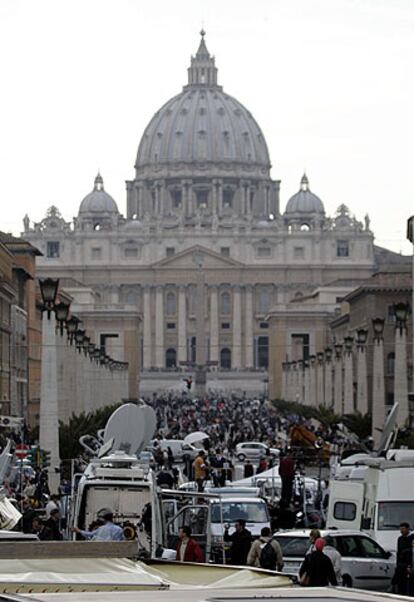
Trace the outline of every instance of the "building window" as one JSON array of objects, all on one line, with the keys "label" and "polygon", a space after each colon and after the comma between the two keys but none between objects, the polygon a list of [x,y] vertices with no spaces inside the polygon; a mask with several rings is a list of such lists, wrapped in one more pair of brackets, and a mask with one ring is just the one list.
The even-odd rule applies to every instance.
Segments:
[{"label": "building window", "polygon": [[100,334],[100,346],[101,350],[102,350],[109,355],[112,355],[112,347],[117,345],[116,344],[113,340],[119,338],[119,335],[115,333],[104,333]]},{"label": "building window", "polygon": [[50,258],[58,258],[60,255],[60,243],[57,241],[48,241],[47,244],[47,257]]},{"label": "building window", "polygon": [[231,313],[231,298],[229,293],[227,292],[223,292],[220,298],[220,302],[221,314],[226,315],[232,314]]},{"label": "building window", "polygon": [[178,189],[172,189],[174,190],[170,190],[170,193],[172,201],[172,207],[175,208],[180,208],[182,203],[182,191]]},{"label": "building window", "polygon": [[166,324],[168,330],[175,330],[176,326],[175,322],[167,322],[167,326]]},{"label": "building window", "polygon": [[260,328],[263,329],[268,329],[269,327],[269,323],[267,322],[260,322]]},{"label": "building window", "polygon": [[130,247],[132,248],[125,248],[124,250],[124,254],[125,258],[137,258],[138,256],[138,249],[136,248]]},{"label": "building window", "polygon": [[336,301],[335,302],[339,304],[343,302],[343,297],[336,297]]},{"label": "building window", "polygon": [[176,297],[175,293],[171,291],[167,293],[166,298],[166,314],[169,315],[175,315],[176,313]]},{"label": "building window", "polygon": [[348,257],[349,255],[349,241],[342,240],[338,240],[337,243],[337,257]]},{"label": "building window", "polygon": [[259,304],[258,302],[259,308],[258,308],[260,314],[264,314],[268,312],[270,307],[270,294],[268,290],[261,290],[259,293]]},{"label": "building window", "polygon": [[297,259],[303,259],[304,257],[304,247],[296,247],[298,246],[294,247],[294,258]]},{"label": "building window", "polygon": [[232,208],[233,206],[234,191],[231,189],[224,189],[223,192],[223,207],[226,208]]},{"label": "building window", "polygon": [[222,330],[226,330],[230,329],[230,323],[228,322],[222,322],[221,324],[221,328]]},{"label": "building window", "polygon": [[228,348],[223,348],[220,352],[220,365],[221,369],[226,370],[230,370],[231,368],[231,350]]},{"label": "building window", "polygon": [[170,348],[166,350],[166,367],[167,369],[171,369],[176,368],[176,351],[174,348]]},{"label": "building window", "polygon": [[166,250],[166,255],[167,257],[171,257],[175,255],[175,248],[173,247],[167,247]]},{"label": "building window", "polygon": [[391,323],[393,323],[396,321],[395,314],[395,310],[394,305],[389,305],[387,309],[387,321]]},{"label": "building window", "polygon": [[197,208],[201,209],[203,208],[207,208],[208,204],[209,192],[206,188],[201,190],[196,190],[196,196]]},{"label": "building window", "polygon": [[299,360],[309,360],[310,350],[309,348],[310,344],[310,337],[308,333],[298,334],[295,333],[291,335],[292,349],[292,359],[296,361]]},{"label": "building window", "polygon": [[220,254],[224,256],[229,257],[230,255],[230,248],[228,247],[221,247],[220,250]]},{"label": "building window", "polygon": [[267,369],[269,361],[269,340],[267,336],[260,336],[257,340],[257,364],[258,368],[262,368]]},{"label": "building window", "polygon": [[125,301],[127,305],[136,305],[137,303],[137,293],[133,291],[131,291],[127,293]]},{"label": "building window", "polygon": [[91,258],[95,260],[97,260],[101,259],[102,253],[102,252],[101,248],[92,248],[91,251]]},{"label": "building window", "polygon": [[267,258],[271,257],[271,247],[265,246],[259,246],[261,247],[257,247],[256,252],[257,257],[262,258]]},{"label": "building window", "polygon": [[395,370],[395,354],[396,353],[392,352],[387,355],[387,375],[390,376],[394,376]]}]

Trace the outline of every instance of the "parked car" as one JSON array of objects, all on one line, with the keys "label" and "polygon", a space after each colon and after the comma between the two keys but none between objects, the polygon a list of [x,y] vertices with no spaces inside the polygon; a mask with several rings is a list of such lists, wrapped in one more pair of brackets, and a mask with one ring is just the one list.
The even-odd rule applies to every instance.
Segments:
[{"label": "parked car", "polygon": [[[168,451],[168,448],[170,448],[173,454],[173,458],[175,462],[179,462],[183,461],[187,457],[193,459],[197,456],[199,452],[202,447],[197,447],[192,444],[186,443],[182,440],[168,439],[161,439],[163,440],[157,441],[157,443],[162,451]],[[151,444],[147,449],[154,453],[155,447],[153,440]]]},{"label": "parked car", "polygon": [[280,452],[279,450],[274,448],[270,448],[262,442],[244,442],[236,445],[236,450],[235,454],[238,460],[242,462],[247,459],[252,460],[258,460],[263,457],[270,456],[274,457],[274,458],[279,456]]},{"label": "parked car", "polygon": [[[395,567],[395,556],[390,552],[386,551],[373,539],[364,533],[359,531],[333,530],[324,530],[320,532],[323,537],[329,537],[333,545],[340,553],[342,557],[342,586],[347,587],[352,587],[382,591],[388,590]],[[310,546],[309,537],[309,530],[296,530],[292,531],[276,532],[274,536],[281,546],[284,560],[284,571],[290,573],[298,573],[303,560]]]}]

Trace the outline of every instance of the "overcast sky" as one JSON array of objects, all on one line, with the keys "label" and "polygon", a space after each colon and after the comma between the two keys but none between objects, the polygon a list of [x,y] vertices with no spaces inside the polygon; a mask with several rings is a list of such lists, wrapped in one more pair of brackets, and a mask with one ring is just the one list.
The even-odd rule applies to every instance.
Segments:
[{"label": "overcast sky", "polygon": [[57,204],[66,220],[77,214],[80,201],[92,188],[97,169],[101,170],[107,191],[116,199],[121,212],[125,213],[125,179],[133,179],[136,151],[144,128],[158,108],[185,85],[190,56],[197,49],[202,25],[207,31],[206,41],[209,51],[215,55],[220,84],[252,112],[265,134],[272,162],[272,176],[281,180],[281,209],[297,190],[304,168],[308,173],[311,189],[322,198],[329,215],[343,202],[361,221],[368,212],[378,244],[409,254],[412,249],[406,238],[406,220],[414,211],[413,161],[414,121],[414,0],[170,0],[0,0],[1,102],[0,153],[1,229],[19,234],[24,213],[39,222],[50,205]]}]

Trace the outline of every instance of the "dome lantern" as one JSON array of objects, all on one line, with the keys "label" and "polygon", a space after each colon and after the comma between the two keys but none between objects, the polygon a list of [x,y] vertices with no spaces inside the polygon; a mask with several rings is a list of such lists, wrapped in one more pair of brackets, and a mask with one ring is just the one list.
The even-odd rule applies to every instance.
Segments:
[{"label": "dome lantern", "polygon": [[215,59],[210,54],[206,46],[205,39],[205,32],[203,28],[200,33],[201,37],[200,43],[196,55],[191,57],[191,64],[188,70],[188,86],[206,86],[213,87],[217,86],[217,69],[215,65]]}]

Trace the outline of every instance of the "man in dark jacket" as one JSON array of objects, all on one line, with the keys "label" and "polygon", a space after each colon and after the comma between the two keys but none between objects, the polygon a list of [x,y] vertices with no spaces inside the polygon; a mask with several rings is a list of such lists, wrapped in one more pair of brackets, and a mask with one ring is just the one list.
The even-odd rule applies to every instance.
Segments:
[{"label": "man in dark jacket", "polygon": [[39,535],[40,540],[57,541],[62,540],[63,538],[60,528],[59,522],[60,520],[59,509],[52,509],[50,513],[50,519],[46,520]]},{"label": "man in dark jacket", "polygon": [[279,466],[279,474],[281,478],[282,487],[281,494],[281,505],[284,507],[289,507],[291,501],[293,490],[294,479],[295,475],[295,463],[293,457],[288,449],[286,454],[281,455]]},{"label": "man in dark jacket", "polygon": [[396,569],[392,580],[392,584],[396,591],[396,593],[404,595],[407,593],[407,559],[411,554],[411,548],[414,538],[414,534],[410,533],[410,525],[406,522],[402,522],[400,525],[400,535],[397,541],[397,546]]},{"label": "man in dark jacket", "polygon": [[235,523],[235,531],[230,535],[228,531],[228,526],[225,526],[224,535],[224,542],[231,542],[230,555],[231,564],[236,565],[247,565],[247,558],[252,542],[252,535],[250,531],[245,528],[246,522],[244,519],[238,519]]},{"label": "man in dark jacket", "polygon": [[324,587],[330,584],[334,586],[338,585],[334,569],[331,561],[329,557],[322,552],[325,545],[325,540],[321,538],[317,538],[314,544],[315,550],[309,554],[307,554],[300,568],[299,574],[302,585],[312,586],[313,587]]}]

